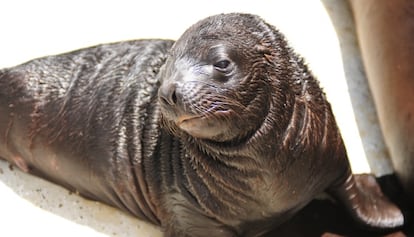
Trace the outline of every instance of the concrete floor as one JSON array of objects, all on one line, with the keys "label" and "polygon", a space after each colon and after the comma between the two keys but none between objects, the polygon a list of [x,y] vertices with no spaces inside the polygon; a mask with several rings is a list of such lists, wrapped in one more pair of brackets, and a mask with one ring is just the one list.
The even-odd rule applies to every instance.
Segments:
[{"label": "concrete floor", "polygon": [[[213,0],[201,2],[193,1],[166,1],[154,0],[141,3],[131,0],[107,1],[57,1],[47,0],[31,1],[18,0],[0,2],[0,35],[0,68],[12,66],[37,57],[59,53],[100,43],[142,38],[162,38],[177,39],[188,26],[207,16],[224,12],[246,12],[258,14],[284,32],[296,50],[305,57],[314,73],[320,80],[330,100],[339,125],[346,143],[353,170],[357,173],[370,172],[380,175],[392,172],[382,138],[371,97],[366,81],[357,44],[351,15],[345,1],[341,0],[287,0],[227,1]],[[89,236],[138,236],[142,237],[161,236],[157,228],[139,221],[112,208],[102,204],[86,200],[62,188],[9,167],[7,163],[0,161],[0,236]]]}]

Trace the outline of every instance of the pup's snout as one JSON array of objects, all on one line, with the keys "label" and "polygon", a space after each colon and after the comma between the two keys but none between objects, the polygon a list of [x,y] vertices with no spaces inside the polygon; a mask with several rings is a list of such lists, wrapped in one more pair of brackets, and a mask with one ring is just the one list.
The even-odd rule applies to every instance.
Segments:
[{"label": "pup's snout", "polygon": [[160,88],[159,87],[158,95],[161,102],[165,104],[172,105],[176,105],[177,101],[176,87],[177,87],[175,83],[164,83],[166,84],[162,84]]}]

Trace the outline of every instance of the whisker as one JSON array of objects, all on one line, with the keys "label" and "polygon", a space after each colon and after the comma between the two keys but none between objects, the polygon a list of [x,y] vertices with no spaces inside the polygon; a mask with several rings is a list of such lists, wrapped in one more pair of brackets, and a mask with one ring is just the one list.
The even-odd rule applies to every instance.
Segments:
[{"label": "whisker", "polygon": [[193,81],[188,81],[185,83],[190,83],[203,84],[210,87],[223,90],[223,88],[222,88],[217,85],[205,82],[206,81],[199,81],[195,80]]}]

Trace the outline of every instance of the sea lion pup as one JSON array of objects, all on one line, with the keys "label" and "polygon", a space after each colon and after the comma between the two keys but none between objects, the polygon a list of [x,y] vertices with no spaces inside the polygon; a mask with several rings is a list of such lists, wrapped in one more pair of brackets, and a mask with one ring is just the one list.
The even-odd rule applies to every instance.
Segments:
[{"label": "sea lion pup", "polygon": [[318,193],[328,191],[339,199],[359,223],[378,228],[392,228],[403,224],[403,217],[399,209],[383,196],[373,176],[352,176],[344,146],[329,105],[322,90],[301,59],[288,46],[282,34],[258,17],[247,14],[223,14],[206,18],[189,28],[171,48],[172,41],[154,40],[126,42],[89,48],[66,54],[38,59],[0,72],[0,155],[25,171],[43,176],[87,197],[105,202],[161,226],[166,236],[260,236],[285,221],[305,205]]}]

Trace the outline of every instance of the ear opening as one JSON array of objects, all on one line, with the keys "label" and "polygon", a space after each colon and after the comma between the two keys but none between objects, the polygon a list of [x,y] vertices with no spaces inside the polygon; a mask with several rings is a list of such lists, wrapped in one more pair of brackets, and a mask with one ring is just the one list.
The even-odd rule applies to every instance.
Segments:
[{"label": "ear opening", "polygon": [[256,45],[255,44],[255,49],[258,53],[262,54],[269,63],[273,62],[273,58],[270,46],[270,44],[268,48],[267,46],[260,44]]}]

